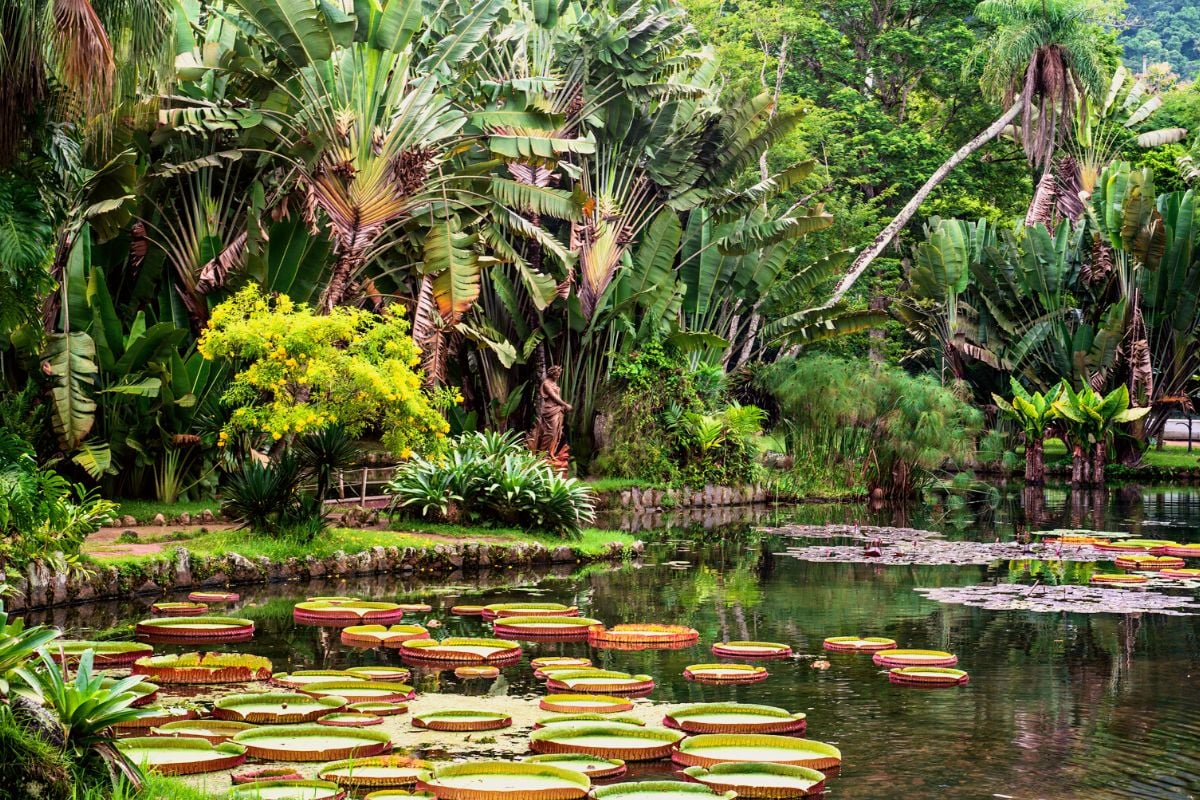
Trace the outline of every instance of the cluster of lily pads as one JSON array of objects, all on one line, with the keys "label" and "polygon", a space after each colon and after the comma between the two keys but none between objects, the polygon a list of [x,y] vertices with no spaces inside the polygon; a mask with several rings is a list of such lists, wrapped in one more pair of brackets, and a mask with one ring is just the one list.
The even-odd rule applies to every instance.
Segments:
[{"label": "cluster of lily pads", "polygon": [[1200,580],[1200,568],[1187,568],[1185,558],[1200,559],[1200,543],[1184,544],[1171,540],[1137,538],[1120,532],[1076,531],[1052,531],[1049,541],[1090,546],[1097,551],[1112,555],[1114,565],[1125,572],[1117,573],[1095,573],[1089,581],[1101,585],[1124,586],[1144,585],[1151,577],[1185,580]]},{"label": "cluster of lily pads", "polygon": [[871,653],[874,665],[888,668],[888,679],[892,684],[929,688],[950,687],[965,685],[969,679],[968,673],[956,667],[958,660],[956,655],[945,651],[898,648],[895,640],[883,637],[864,637],[840,636],[825,639],[822,646],[830,652]]}]

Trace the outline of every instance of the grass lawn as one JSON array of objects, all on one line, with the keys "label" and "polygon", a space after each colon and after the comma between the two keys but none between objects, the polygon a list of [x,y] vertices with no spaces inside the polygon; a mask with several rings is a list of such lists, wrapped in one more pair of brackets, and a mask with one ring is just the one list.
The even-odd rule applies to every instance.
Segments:
[{"label": "grass lawn", "polygon": [[[1144,453],[1141,464],[1147,466],[1169,468],[1190,468],[1200,466],[1200,450],[1195,450],[1189,454],[1186,447],[1168,445],[1160,450],[1152,447]],[[1066,446],[1060,439],[1052,438],[1046,440],[1044,451],[1047,462],[1064,460],[1069,461],[1069,454]]]},{"label": "grass lawn", "polygon": [[601,477],[597,478],[587,478],[583,481],[597,493],[605,493],[618,492],[633,488],[648,489],[666,489],[667,485],[634,478],[608,477]]},{"label": "grass lawn", "polygon": [[153,500],[133,500],[123,499],[118,501],[119,505],[116,515],[123,516],[128,515],[133,517],[140,523],[145,524],[150,523],[157,514],[162,513],[168,521],[178,517],[181,513],[187,513],[194,516],[205,510],[211,510],[215,515],[220,513],[220,502],[216,500],[190,501],[179,501],[175,503],[163,503]]}]

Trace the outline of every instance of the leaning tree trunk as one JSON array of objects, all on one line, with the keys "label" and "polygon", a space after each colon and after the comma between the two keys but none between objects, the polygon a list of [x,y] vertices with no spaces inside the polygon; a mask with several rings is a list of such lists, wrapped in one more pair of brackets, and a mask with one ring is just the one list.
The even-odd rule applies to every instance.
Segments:
[{"label": "leaning tree trunk", "polygon": [[987,128],[960,148],[945,162],[941,165],[877,237],[856,259],[837,285],[830,299],[822,307],[830,307],[839,302],[856,281],[911,220],[919,208],[954,169],[984,145],[996,137],[1017,118],[1022,109],[1022,102],[1017,102]]},{"label": "leaning tree trunk", "polygon": [[1082,486],[1084,482],[1084,466],[1086,459],[1082,445],[1077,442],[1072,445],[1072,470],[1071,485],[1074,487]]},{"label": "leaning tree trunk", "polygon": [[1027,439],[1025,453],[1026,462],[1025,467],[1025,481],[1027,485],[1044,485],[1045,476],[1044,453],[1044,439]]},{"label": "leaning tree trunk", "polygon": [[1105,484],[1105,475],[1107,456],[1107,449],[1105,441],[1100,441],[1095,444],[1092,459],[1092,484],[1098,487],[1103,487]]},{"label": "leaning tree trunk", "polygon": [[343,303],[352,283],[353,276],[362,265],[368,248],[373,237],[367,232],[359,229],[345,242],[339,254],[319,306],[322,313],[328,314],[335,307]]}]

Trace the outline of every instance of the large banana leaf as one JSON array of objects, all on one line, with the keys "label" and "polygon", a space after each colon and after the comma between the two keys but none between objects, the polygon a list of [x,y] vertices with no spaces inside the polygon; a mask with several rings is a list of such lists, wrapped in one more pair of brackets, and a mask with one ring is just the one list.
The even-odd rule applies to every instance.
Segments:
[{"label": "large banana leaf", "polygon": [[80,332],[51,334],[47,336],[43,357],[55,384],[51,390],[51,415],[53,427],[64,450],[73,450],[90,433],[95,421],[96,404],[91,394],[97,380],[96,350],[94,341],[88,334]]},{"label": "large banana leaf", "polygon": [[433,276],[433,295],[443,319],[451,323],[456,323],[478,298],[480,291],[480,257],[474,252],[475,236],[462,232],[457,216],[450,216],[437,220],[429,229],[425,240],[423,273]]},{"label": "large banana leaf", "polygon": [[325,6],[316,0],[230,0],[269,37],[295,67],[304,67],[313,63],[329,59],[333,52],[336,44],[325,9],[331,7]]}]

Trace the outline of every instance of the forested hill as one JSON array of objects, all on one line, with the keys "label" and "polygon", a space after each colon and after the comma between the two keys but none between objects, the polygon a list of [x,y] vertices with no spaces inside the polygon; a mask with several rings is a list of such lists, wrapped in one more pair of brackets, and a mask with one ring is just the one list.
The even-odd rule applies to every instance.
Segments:
[{"label": "forested hill", "polygon": [[1149,63],[1168,62],[1174,72],[1185,78],[1200,77],[1200,0],[1128,0],[1126,16],[1129,27],[1121,38],[1125,51],[1126,62],[1131,68],[1140,69],[1144,58]]}]

